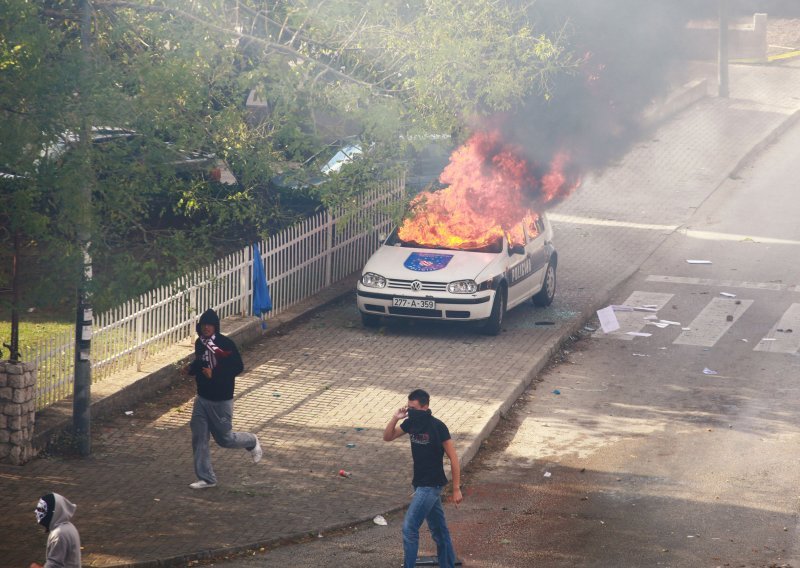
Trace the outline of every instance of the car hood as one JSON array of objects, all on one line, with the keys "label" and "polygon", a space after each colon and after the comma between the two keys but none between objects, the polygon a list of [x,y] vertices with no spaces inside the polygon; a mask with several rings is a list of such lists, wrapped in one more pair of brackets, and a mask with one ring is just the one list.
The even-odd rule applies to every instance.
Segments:
[{"label": "car hood", "polygon": [[492,253],[399,247],[383,245],[369,259],[361,273],[372,272],[391,279],[418,280],[444,282],[466,279],[476,279],[482,271],[503,253]]}]

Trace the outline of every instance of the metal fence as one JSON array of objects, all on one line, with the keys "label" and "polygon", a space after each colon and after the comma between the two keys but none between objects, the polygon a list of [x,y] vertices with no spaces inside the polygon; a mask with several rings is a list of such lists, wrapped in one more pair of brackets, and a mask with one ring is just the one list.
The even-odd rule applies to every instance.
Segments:
[{"label": "metal fence", "polygon": [[[94,383],[116,372],[135,366],[139,370],[143,361],[167,347],[195,334],[195,326],[201,312],[211,307],[222,317],[251,314],[252,308],[253,267],[253,247],[248,246],[170,284],[153,290],[95,317],[92,339],[92,377]],[[388,211],[404,197],[404,179],[400,178],[373,190],[359,199],[353,208],[322,212],[259,243],[273,307],[267,318],[277,314],[359,269],[379,245],[379,234],[390,229],[392,220]],[[37,366],[36,409],[42,409],[72,394],[74,378],[74,332],[70,330],[37,343],[21,347],[23,360],[35,362]]]}]

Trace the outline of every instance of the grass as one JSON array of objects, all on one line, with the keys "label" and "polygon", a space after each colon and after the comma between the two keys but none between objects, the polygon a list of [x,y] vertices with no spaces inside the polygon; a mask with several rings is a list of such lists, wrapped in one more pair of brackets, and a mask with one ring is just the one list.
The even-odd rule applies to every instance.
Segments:
[{"label": "grass", "polygon": [[[23,314],[26,316],[20,318],[19,331],[19,339],[20,347],[34,344],[43,339],[59,333],[63,333],[65,330],[74,328],[75,323],[64,321],[56,321],[48,319],[43,316],[34,316],[31,314]],[[10,344],[11,338],[11,323],[10,318],[6,319],[0,319],[0,343],[6,343]],[[8,348],[2,348],[5,359],[8,354]]]}]

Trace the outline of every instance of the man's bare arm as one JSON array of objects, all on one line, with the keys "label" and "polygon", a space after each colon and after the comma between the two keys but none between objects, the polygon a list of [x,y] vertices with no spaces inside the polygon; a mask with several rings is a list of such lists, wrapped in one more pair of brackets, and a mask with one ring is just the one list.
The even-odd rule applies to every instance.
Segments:
[{"label": "man's bare arm", "polygon": [[405,433],[399,425],[398,422],[407,416],[407,407],[402,407],[395,412],[385,429],[383,435],[383,439],[388,442],[393,440],[405,434]]},{"label": "man's bare arm", "polygon": [[449,439],[442,443],[445,452],[447,455],[451,465],[451,470],[453,487],[452,491],[453,495],[453,500],[456,506],[464,499],[460,488],[460,465],[459,461],[453,440]]}]

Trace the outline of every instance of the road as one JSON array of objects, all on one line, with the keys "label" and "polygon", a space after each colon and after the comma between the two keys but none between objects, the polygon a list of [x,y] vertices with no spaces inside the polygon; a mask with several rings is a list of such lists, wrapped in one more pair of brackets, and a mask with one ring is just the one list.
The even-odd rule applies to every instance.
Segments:
[{"label": "road", "polygon": [[[800,352],[800,229],[795,216],[800,207],[795,180],[800,179],[796,150],[800,145],[800,128],[795,127],[734,179],[728,180],[698,207],[690,221],[674,232],[613,295],[613,304],[658,305],[658,312],[617,312],[622,329],[612,334],[587,332],[563,350],[550,367],[527,390],[466,471],[464,504],[447,509],[459,556],[473,567],[609,567],[660,566],[671,567],[732,566],[755,567],[800,566],[797,548],[800,499],[797,444],[800,439]],[[391,566],[401,564],[400,515],[388,515],[389,526],[362,525],[304,543],[230,560],[226,566]],[[675,322],[662,328],[647,324],[647,315]],[[709,260],[711,264],[688,264],[686,259]],[[628,331],[651,333],[650,337],[626,335]],[[422,551],[433,552],[429,539]]]}]

